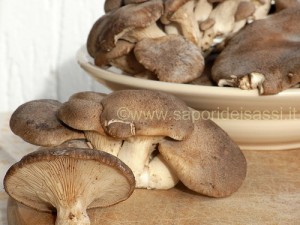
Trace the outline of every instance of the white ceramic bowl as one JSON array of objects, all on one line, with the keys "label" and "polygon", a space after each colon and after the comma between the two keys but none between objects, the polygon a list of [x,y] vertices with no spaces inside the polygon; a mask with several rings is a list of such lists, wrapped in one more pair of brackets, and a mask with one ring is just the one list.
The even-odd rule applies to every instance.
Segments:
[{"label": "white ceramic bowl", "polygon": [[201,118],[211,118],[229,134],[239,145],[244,150],[284,150],[300,148],[300,89],[290,89],[276,95],[268,96],[259,96],[256,90],[246,91],[235,88],[203,86],[196,85],[171,83],[141,79],[122,74],[116,68],[102,69],[94,65],[92,59],[88,54],[84,46],[78,50],[77,57],[78,62],[83,69],[97,81],[114,91],[124,89],[147,89],[163,91],[174,95],[182,99],[192,108],[199,110],[199,113],[192,115],[195,120]]}]

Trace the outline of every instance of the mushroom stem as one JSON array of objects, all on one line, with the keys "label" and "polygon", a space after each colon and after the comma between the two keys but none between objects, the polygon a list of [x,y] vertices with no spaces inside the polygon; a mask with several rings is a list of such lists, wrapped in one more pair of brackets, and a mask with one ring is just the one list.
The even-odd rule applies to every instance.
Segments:
[{"label": "mushroom stem", "polygon": [[189,1],[186,3],[177,10],[170,19],[170,21],[173,21],[179,24],[183,36],[198,46],[200,43],[201,34],[199,29],[198,24],[194,16],[194,1]]},{"label": "mushroom stem", "polygon": [[136,187],[140,188],[143,187],[148,187],[149,179],[148,164],[149,166],[150,157],[161,137],[155,137],[151,138],[143,137],[133,137],[127,139],[124,143],[117,157],[122,160],[124,163],[130,167],[134,174],[136,179]]},{"label": "mushroom stem", "polygon": [[73,204],[75,205],[62,206],[58,207],[57,210],[57,217],[55,225],[90,225],[90,221],[89,216],[88,216],[86,211],[86,207],[81,204],[81,202],[78,202],[78,201]]},{"label": "mushroom stem", "polygon": [[140,136],[138,137],[133,137],[126,139],[119,153],[118,158],[120,159],[131,168],[135,176],[137,188],[145,188],[152,189],[157,188],[164,189],[168,189],[174,186],[178,181],[177,177],[173,174],[162,158],[158,158],[158,156],[152,157],[152,153],[153,153],[158,143],[163,137],[144,137]]},{"label": "mushroom stem", "polygon": [[94,131],[85,131],[85,136],[88,141],[92,144],[95,149],[104,151],[111,154],[115,156],[117,156],[121,148],[122,144],[123,141],[121,140],[112,138],[112,137],[100,135],[100,134]]}]

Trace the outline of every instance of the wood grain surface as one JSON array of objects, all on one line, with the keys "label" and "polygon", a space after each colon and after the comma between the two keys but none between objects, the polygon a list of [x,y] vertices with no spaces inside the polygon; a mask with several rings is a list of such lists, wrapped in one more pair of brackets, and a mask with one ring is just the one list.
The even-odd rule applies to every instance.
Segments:
[{"label": "wood grain surface", "polygon": [[[108,208],[88,210],[92,225],[199,225],[288,225],[300,225],[300,150],[294,150],[292,151],[244,151],[248,162],[248,170],[247,177],[241,188],[230,197],[218,199],[211,198],[198,195],[188,190],[180,183],[176,188],[167,191],[157,190],[136,190],[128,200]],[[55,215],[39,212],[18,204],[11,199],[8,204],[8,215],[9,225],[53,225],[55,221]]]}]

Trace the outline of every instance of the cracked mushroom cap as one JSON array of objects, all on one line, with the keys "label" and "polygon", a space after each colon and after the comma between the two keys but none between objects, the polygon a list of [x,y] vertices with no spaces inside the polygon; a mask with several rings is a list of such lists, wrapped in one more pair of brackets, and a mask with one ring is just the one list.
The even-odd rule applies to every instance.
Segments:
[{"label": "cracked mushroom cap", "polygon": [[175,172],[184,185],[194,191],[208,196],[217,197],[224,197],[229,195],[236,191],[241,185],[246,175],[246,160],[243,154],[239,148],[222,129],[210,120],[199,120],[195,122],[195,127],[193,132],[186,140],[178,141],[166,140],[159,145],[159,151],[168,164]]},{"label": "cracked mushroom cap", "polygon": [[183,101],[171,95],[157,91],[145,90],[123,90],[119,91],[116,91],[106,97],[102,101],[103,110],[101,116],[101,124],[104,129],[110,136],[120,138],[122,139],[134,136],[167,136],[180,141],[190,135],[193,129],[193,124],[190,118],[185,119],[181,117],[182,114],[189,111],[189,109]]},{"label": "cracked mushroom cap", "polygon": [[7,193],[15,200],[35,209],[46,212],[57,211],[56,225],[73,224],[89,225],[90,221],[87,214],[86,209],[98,207],[105,207],[110,206],[127,199],[134,191],[135,183],[134,177],[130,169],[121,161],[117,158],[105,152],[78,148],[56,148],[52,149],[42,149],[32,153],[24,157],[9,169],[4,179],[4,186]]},{"label": "cracked mushroom cap", "polygon": [[128,32],[134,29],[144,28],[148,26],[159,19],[162,13],[163,9],[163,5],[161,0],[153,0],[138,4],[132,4],[126,5],[101,17],[94,25],[90,31],[87,43],[88,51],[93,58],[95,54],[99,49],[105,51],[111,51],[115,47],[118,40],[124,35]]},{"label": "cracked mushroom cap", "polygon": [[272,15],[265,19],[255,21],[246,27],[230,40],[228,44],[218,57],[212,69],[212,77],[219,86],[232,86],[247,90],[252,89],[258,89],[260,94],[268,95],[269,94],[275,94],[293,86],[300,82],[300,22],[300,7],[295,7],[286,9]]},{"label": "cracked mushroom cap", "polygon": [[28,102],[20,106],[15,110],[10,119],[10,127],[13,132],[14,133],[19,136],[27,142],[35,145],[46,146],[56,146],[61,144],[66,141],[74,139],[80,139],[84,138],[83,133],[66,126],[57,119],[57,112],[59,108],[62,104],[55,100],[42,99],[44,100],[36,100]]},{"label": "cracked mushroom cap", "polygon": [[201,51],[197,46],[183,38],[182,36],[178,35],[168,35],[168,36],[152,39],[144,39],[136,44],[134,51],[136,57],[139,62],[147,69],[155,73],[160,81],[172,82],[177,83],[186,83],[198,78],[201,74],[204,68],[204,59],[202,55]]}]

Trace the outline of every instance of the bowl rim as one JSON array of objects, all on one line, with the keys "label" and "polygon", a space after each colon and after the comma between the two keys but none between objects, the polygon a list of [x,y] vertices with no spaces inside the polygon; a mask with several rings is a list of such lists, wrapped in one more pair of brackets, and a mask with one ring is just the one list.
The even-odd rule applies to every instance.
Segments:
[{"label": "bowl rim", "polygon": [[222,97],[247,97],[251,98],[255,97],[264,98],[273,98],[300,97],[300,88],[291,88],[283,91],[275,95],[264,95],[260,96],[257,90],[242,90],[238,88],[229,87],[209,86],[175,83],[165,82],[161,81],[149,80],[133,77],[129,75],[123,74],[119,72],[111,71],[112,67],[105,69],[95,66],[93,62],[92,57],[88,54],[87,50],[86,45],[82,45],[77,52],[76,57],[78,63],[84,70],[97,72],[88,75],[99,79],[126,85],[134,83],[138,87],[147,89],[149,86],[154,87],[161,90],[172,91],[176,90],[177,93],[182,94],[189,95],[200,96],[208,95],[212,97],[216,97],[222,95]]}]

